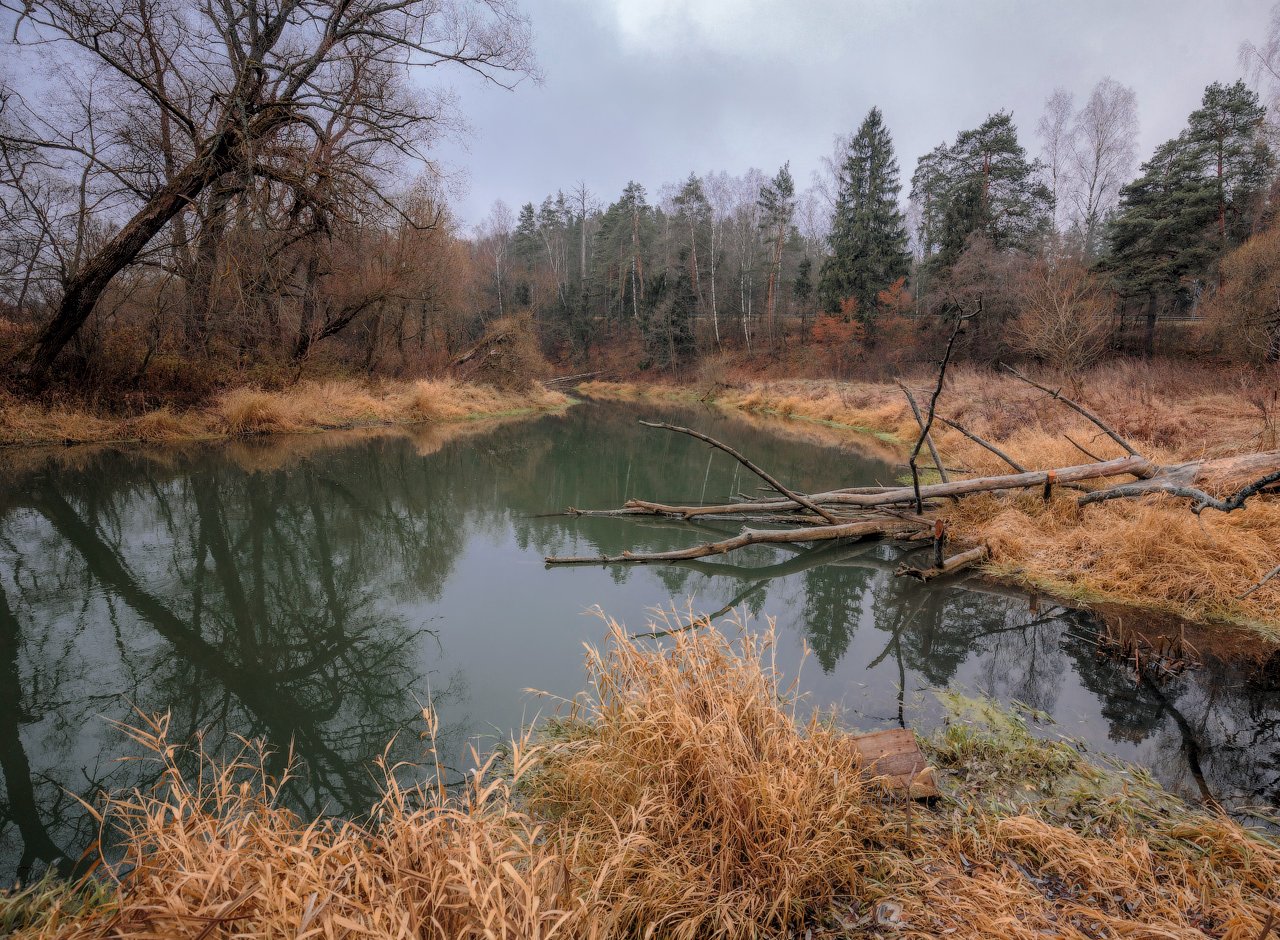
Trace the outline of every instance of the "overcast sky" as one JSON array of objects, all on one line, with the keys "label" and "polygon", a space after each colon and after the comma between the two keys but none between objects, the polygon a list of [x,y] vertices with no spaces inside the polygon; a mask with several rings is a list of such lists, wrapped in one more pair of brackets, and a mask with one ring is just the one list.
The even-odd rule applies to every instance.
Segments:
[{"label": "overcast sky", "polygon": [[1012,110],[1024,147],[1038,153],[1035,129],[1045,98],[1058,85],[1085,99],[1096,80],[1108,75],[1136,89],[1141,124],[1140,159],[1179,130],[1209,82],[1239,78],[1238,49],[1243,39],[1263,40],[1270,0],[789,0],[524,0],[523,7],[532,18],[544,83],[524,83],[513,92],[455,77],[455,88],[472,131],[465,142],[442,145],[436,154],[467,178],[456,208],[467,224],[478,221],[498,197],[515,207],[583,179],[603,203],[616,199],[628,179],[640,180],[654,196],[661,184],[713,169],[739,173],[754,165],[772,173],[788,159],[802,189],[838,134],[851,132],[874,104],[881,107],[895,142],[905,184],[919,155],[1002,108]]}]

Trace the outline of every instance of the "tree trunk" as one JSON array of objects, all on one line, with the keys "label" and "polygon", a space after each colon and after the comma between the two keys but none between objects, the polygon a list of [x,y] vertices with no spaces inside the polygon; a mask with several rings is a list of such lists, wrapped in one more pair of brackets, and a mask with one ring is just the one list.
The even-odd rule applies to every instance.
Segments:
[{"label": "tree trunk", "polygon": [[1143,347],[1143,353],[1146,358],[1153,358],[1155,351],[1155,336],[1158,311],[1156,294],[1150,294],[1145,320]]},{"label": "tree trunk", "polygon": [[219,249],[224,237],[227,209],[230,203],[232,191],[227,185],[220,183],[212,186],[208,207],[208,213],[199,234],[193,272],[187,296],[187,320],[186,324],[188,348],[207,348],[213,303],[214,283]]},{"label": "tree trunk", "polygon": [[58,309],[34,341],[27,373],[28,380],[38,383],[43,382],[57,357],[91,315],[97,302],[114,276],[130,263],[168,222],[183,211],[211,183],[234,165],[234,142],[230,134],[219,134],[204,152],[176,175],[152,197],[134,217],[68,280]]}]

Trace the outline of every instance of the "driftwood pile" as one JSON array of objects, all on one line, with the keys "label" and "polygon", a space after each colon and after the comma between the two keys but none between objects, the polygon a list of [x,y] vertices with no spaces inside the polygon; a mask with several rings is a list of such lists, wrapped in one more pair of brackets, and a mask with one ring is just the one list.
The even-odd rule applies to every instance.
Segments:
[{"label": "driftwood pile", "polygon": [[[936,390],[924,415],[908,389],[904,389],[922,430],[910,460],[912,485],[855,487],[808,494],[790,488],[730,446],[696,430],[665,423],[641,422],[647,426],[689,435],[729,454],[765,482],[775,495],[710,505],[675,505],[633,498],[617,509],[566,509],[569,515],[661,517],[684,520],[739,522],[746,524],[738,535],[673,551],[592,556],[548,556],[551,565],[674,562],[730,553],[748,546],[765,543],[791,544],[877,538],[931,539],[935,548],[930,568],[902,568],[897,572],[927,580],[981,563],[988,555],[982,544],[946,558],[946,531],[936,514],[941,500],[958,500],[976,493],[1009,493],[1039,489],[1047,501],[1056,487],[1078,490],[1080,506],[1159,493],[1189,500],[1191,511],[1198,514],[1208,509],[1226,513],[1242,508],[1247,500],[1280,484],[1280,451],[1167,465],[1151,461],[1086,407],[1010,368],[1015,376],[1043,391],[1090,422],[1125,451],[1126,456],[1045,470],[1027,470],[990,442],[936,414],[937,397],[943,383],[948,356],[943,361]],[[967,479],[949,479],[928,432],[937,419],[1003,459],[1013,473]],[[942,482],[922,485],[916,460],[924,446],[928,446]],[[1213,495],[1226,481],[1247,481],[1224,496]],[[1090,490],[1080,485],[1087,481],[1111,481],[1109,485]]]}]

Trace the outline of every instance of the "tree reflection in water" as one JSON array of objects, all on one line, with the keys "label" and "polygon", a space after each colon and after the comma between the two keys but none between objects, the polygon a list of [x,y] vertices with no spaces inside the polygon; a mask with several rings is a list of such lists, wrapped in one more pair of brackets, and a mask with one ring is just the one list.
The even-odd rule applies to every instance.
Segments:
[{"label": "tree reflection in water", "polygon": [[[709,559],[676,565],[543,571],[540,556],[668,549],[702,538],[715,526],[543,515],[566,507],[614,506],[632,496],[716,500],[757,486],[735,463],[687,438],[641,429],[634,420],[655,410],[593,404],[557,417],[485,429],[419,430],[405,436],[289,439],[147,453],[111,451],[10,471],[0,490],[0,880],[52,866],[71,871],[95,833],[77,798],[147,783],[148,763],[115,763],[129,743],[103,719],[128,720],[132,709],[172,712],[176,738],[204,731],[210,748],[233,748],[239,735],[265,737],[277,747],[277,770],[290,743],[305,767],[291,797],[304,812],[360,813],[377,790],[368,761],[414,719],[429,694],[447,708],[469,687],[483,718],[501,731],[528,718],[511,702],[514,688],[577,689],[580,640],[596,636],[575,615],[592,602],[634,624],[644,607],[696,594],[699,610],[738,609],[778,619],[784,669],[797,665],[801,637],[812,650],[815,668],[801,674],[816,706],[843,700],[857,720],[927,726],[938,717],[926,690],[953,685],[1055,714],[1065,732],[1151,767],[1160,779],[1189,795],[1252,802],[1280,802],[1278,659],[1268,668],[1219,659],[1158,687],[1135,682],[1128,668],[1098,656],[1082,631],[1088,618],[989,585],[921,584],[893,576],[898,548],[855,544],[754,550],[731,563]],[[880,451],[797,443],[721,415],[700,412],[667,416],[704,429],[752,454],[782,479],[810,489],[894,478]],[[473,727],[457,720],[441,750],[459,756]],[[416,756],[416,734],[400,736],[397,756]]]}]

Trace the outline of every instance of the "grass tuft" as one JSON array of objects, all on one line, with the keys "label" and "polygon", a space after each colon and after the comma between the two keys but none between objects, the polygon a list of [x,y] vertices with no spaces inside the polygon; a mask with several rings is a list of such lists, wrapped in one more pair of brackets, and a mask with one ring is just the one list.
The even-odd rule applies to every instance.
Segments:
[{"label": "grass tuft", "polygon": [[[700,630],[639,643],[611,622],[608,646],[587,651],[588,689],[541,736],[515,739],[456,788],[403,784],[411,769],[379,762],[384,794],[362,822],[302,818],[284,808],[263,747],[251,745],[230,762],[172,744],[164,717],[129,732],[154,753],[159,776],[154,788],[109,798],[102,816],[124,836],[124,859],[93,887],[95,903],[82,903],[88,889],[46,890],[19,915],[27,937],[190,937],[654,938],[859,937],[961,937],[1128,936],[1256,938],[1275,904],[1274,885],[1280,882],[1280,846],[1220,815],[1186,806],[1137,773],[1091,768],[1069,744],[1038,740],[1024,720],[981,704],[925,749],[942,770],[943,800],[909,807],[860,771],[853,742],[828,719],[801,719],[794,690],[774,668],[772,632]],[[426,778],[439,780],[437,755],[428,749]],[[435,740],[436,717],[426,710],[427,742]]]}]

